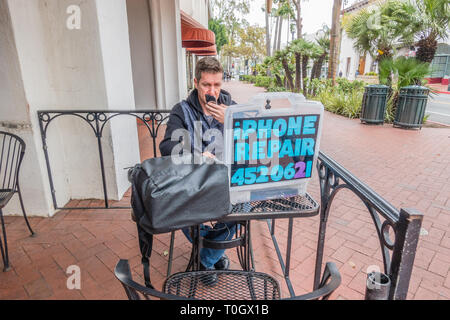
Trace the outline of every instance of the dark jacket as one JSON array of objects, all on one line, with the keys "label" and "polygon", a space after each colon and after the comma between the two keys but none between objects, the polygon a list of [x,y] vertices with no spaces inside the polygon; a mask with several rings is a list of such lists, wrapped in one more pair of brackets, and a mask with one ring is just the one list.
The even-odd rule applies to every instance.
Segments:
[{"label": "dark jacket", "polygon": [[[159,145],[160,151],[162,156],[170,156],[173,148],[180,143],[181,139],[177,141],[171,141],[172,133],[178,129],[184,129],[189,132],[191,139],[191,152],[194,153],[194,142],[192,138],[194,135],[194,121],[200,121],[202,126],[202,136],[205,131],[209,129],[218,129],[223,135],[223,125],[213,118],[211,124],[208,122],[198,99],[198,92],[195,88],[190,94],[187,99],[175,105],[170,114],[164,138]],[[230,93],[224,90],[221,90],[217,104],[232,105],[237,103],[232,100]],[[207,141],[202,140],[202,153],[208,145],[215,140]]]}]

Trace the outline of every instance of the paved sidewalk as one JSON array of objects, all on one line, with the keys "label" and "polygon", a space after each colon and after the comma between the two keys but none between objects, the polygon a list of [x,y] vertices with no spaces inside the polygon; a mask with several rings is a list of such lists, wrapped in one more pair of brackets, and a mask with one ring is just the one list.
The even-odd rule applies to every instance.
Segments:
[{"label": "paved sidewalk", "polygon": [[[390,125],[376,126],[362,125],[359,120],[351,120],[326,112],[320,150],[334,159],[398,208],[407,207],[419,209],[425,216],[407,299],[450,299],[450,128],[423,128],[419,130],[406,130],[394,128]],[[143,282],[135,224],[130,220],[130,210],[62,210],[51,218],[31,218],[31,224],[38,236],[30,238],[22,217],[6,217],[9,250],[12,269],[8,272],[0,272],[0,299],[126,299],[123,289],[113,275],[113,267],[120,258],[129,259],[136,279]],[[377,236],[369,214],[359,200],[350,191],[342,191],[334,202],[327,229],[324,261],[334,261],[342,274],[342,284],[330,298],[335,299],[364,299],[366,271],[369,265],[383,266]],[[317,217],[295,220],[293,255],[291,266],[291,279],[297,294],[312,290],[315,255],[319,222]],[[288,294],[265,221],[253,223],[253,245],[257,270],[276,275],[282,285],[283,296]],[[170,234],[156,236],[151,262],[153,284],[161,288],[167,265]],[[185,270],[189,257],[190,247],[181,232],[176,233],[173,272]],[[242,103],[263,89],[232,80],[224,85],[238,103]],[[68,290],[66,269],[71,265],[78,265],[81,270],[81,290]],[[277,236],[284,253],[287,222],[281,221],[277,223]],[[319,200],[317,173],[308,187],[309,194]],[[99,205],[99,200],[72,200],[70,206]],[[148,156],[149,146],[142,137],[141,144],[143,158]],[[236,252],[229,249],[233,269],[238,267]],[[129,193],[119,203],[125,205],[129,204]]]}]

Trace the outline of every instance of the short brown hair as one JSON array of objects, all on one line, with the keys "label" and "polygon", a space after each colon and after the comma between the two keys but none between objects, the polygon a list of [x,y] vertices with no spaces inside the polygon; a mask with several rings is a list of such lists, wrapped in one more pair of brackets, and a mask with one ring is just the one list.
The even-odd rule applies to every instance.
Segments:
[{"label": "short brown hair", "polygon": [[202,72],[211,73],[223,73],[223,68],[219,61],[215,58],[213,57],[204,57],[197,62],[195,70],[195,78],[196,78],[198,82],[201,78]]}]

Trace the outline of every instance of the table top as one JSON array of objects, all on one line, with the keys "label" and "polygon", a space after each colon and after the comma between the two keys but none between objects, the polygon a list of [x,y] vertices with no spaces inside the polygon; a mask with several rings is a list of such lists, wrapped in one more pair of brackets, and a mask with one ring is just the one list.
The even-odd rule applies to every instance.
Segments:
[{"label": "table top", "polygon": [[309,217],[317,215],[319,212],[319,205],[307,192],[305,195],[301,195],[290,197],[273,199],[261,201],[252,201],[243,203],[239,203],[232,206],[231,213],[221,220],[222,221],[251,220],[256,219],[272,219],[298,217]]}]

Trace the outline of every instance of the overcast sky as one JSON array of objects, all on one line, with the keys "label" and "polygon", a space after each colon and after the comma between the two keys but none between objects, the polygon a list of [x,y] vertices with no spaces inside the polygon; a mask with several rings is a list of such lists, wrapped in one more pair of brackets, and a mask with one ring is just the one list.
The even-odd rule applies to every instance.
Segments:
[{"label": "overcast sky", "polygon": [[[302,2],[303,33],[313,34],[314,33],[321,28],[323,24],[327,24],[331,28],[332,12],[333,0],[310,0]],[[256,24],[262,27],[265,27],[265,16],[261,8],[265,6],[265,0],[251,0],[251,7],[250,14],[244,17],[252,25]],[[283,42],[286,42],[287,35],[286,22],[284,22],[282,33],[282,38]],[[350,0],[346,7],[347,7],[357,0]],[[292,35],[289,36],[291,40]]]}]

